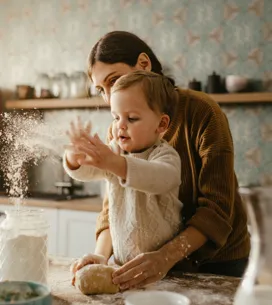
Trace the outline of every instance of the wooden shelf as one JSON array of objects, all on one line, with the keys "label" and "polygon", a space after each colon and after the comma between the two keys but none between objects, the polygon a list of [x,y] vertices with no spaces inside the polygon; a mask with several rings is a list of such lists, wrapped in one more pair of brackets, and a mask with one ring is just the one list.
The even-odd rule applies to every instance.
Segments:
[{"label": "wooden shelf", "polygon": [[[10,100],[5,103],[6,109],[12,110],[10,109],[60,109],[83,108],[109,108],[109,106],[103,101],[102,97],[96,97],[77,99],[41,99],[19,100]],[[268,103],[272,103],[272,92],[256,92],[252,93],[246,93],[224,94],[209,94],[213,99],[220,104],[237,104]]]},{"label": "wooden shelf", "polygon": [[256,103],[272,103],[272,92],[253,92],[251,93],[239,93],[219,94],[210,94],[210,95],[214,100],[220,104],[234,104],[241,103],[245,104]]},{"label": "wooden shelf", "polygon": [[103,101],[102,97],[95,96],[90,98],[70,99],[40,99],[18,100],[8,100],[5,105],[6,109],[59,109],[82,108],[106,108],[110,107]]}]

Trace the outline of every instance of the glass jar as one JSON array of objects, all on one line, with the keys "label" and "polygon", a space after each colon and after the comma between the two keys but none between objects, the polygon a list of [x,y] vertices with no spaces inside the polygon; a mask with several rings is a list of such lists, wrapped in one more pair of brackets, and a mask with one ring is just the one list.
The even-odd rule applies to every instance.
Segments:
[{"label": "glass jar", "polygon": [[49,225],[45,218],[43,210],[35,210],[22,207],[20,208],[7,210],[5,219],[0,224],[0,281],[10,280],[19,281],[33,281],[46,284],[47,280],[48,263],[47,246],[47,238]]},{"label": "glass jar", "polygon": [[48,75],[44,73],[42,73],[38,75],[38,76],[35,83],[35,97],[38,98],[47,98],[51,97],[51,91],[50,93],[51,85],[51,81]]},{"label": "glass jar", "polygon": [[70,77],[70,97],[73,98],[83,98],[88,96],[87,83],[87,77],[86,73],[79,71],[78,72],[74,72]]},{"label": "glass jar", "polygon": [[51,91],[54,97],[57,98],[68,98],[70,92],[69,79],[66,73],[59,73],[52,77]]},{"label": "glass jar", "polygon": [[235,305],[270,305],[272,298],[272,245],[271,241],[272,221],[272,188],[258,187],[260,188],[247,189],[245,188],[240,190],[246,206],[249,222],[248,220],[251,243],[251,250],[248,265],[242,280],[235,295],[234,302]]}]

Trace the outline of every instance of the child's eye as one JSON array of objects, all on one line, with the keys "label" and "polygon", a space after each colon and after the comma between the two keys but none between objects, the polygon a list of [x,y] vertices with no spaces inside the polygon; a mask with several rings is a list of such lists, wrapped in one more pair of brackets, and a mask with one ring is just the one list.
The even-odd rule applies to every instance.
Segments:
[{"label": "child's eye", "polygon": [[138,120],[138,118],[128,118],[129,122],[134,122]]}]

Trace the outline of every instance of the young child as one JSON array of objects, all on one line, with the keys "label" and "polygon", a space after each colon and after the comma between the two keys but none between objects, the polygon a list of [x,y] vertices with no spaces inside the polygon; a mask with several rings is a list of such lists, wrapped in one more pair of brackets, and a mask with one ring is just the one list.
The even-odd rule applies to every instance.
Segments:
[{"label": "young child", "polygon": [[85,129],[79,120],[76,124],[72,123],[69,133],[71,144],[66,149],[64,159],[64,167],[66,171],[72,178],[82,181],[87,181],[105,178],[108,182],[110,232],[115,262],[122,265],[141,253],[157,250],[164,244],[175,236],[181,229],[181,213],[182,204],[178,198],[181,172],[179,155],[162,137],[169,125],[176,101],[176,92],[174,87],[166,77],[150,72],[138,71],[123,76],[116,81],[111,92],[111,111],[113,118],[112,130],[113,140],[106,146],[98,137],[89,135],[89,128]]}]

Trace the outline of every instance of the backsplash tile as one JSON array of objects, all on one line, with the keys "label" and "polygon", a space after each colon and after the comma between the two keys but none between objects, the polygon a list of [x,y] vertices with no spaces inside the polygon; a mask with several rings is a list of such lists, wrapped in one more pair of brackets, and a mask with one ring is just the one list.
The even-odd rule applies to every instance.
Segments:
[{"label": "backsplash tile", "polygon": [[[185,86],[195,77],[204,85],[207,81],[207,76],[215,71],[223,76],[230,74],[242,74],[256,81],[255,88],[272,92],[272,0],[206,0],[95,0],[26,0],[22,1],[12,0],[0,0],[0,88],[14,90],[16,84],[34,84],[38,73],[43,72],[51,74],[59,72],[71,73],[77,70],[85,70],[88,53],[95,42],[105,33],[112,30],[126,30],[134,32],[149,43],[163,64],[167,72],[174,77],[178,85]],[[222,106],[229,119],[235,147],[235,166],[240,184],[272,184],[272,122],[272,105],[245,105],[243,106]],[[66,118],[61,110],[47,113],[46,120],[60,119],[64,124],[77,113],[69,110]],[[104,132],[110,118],[98,115],[97,126]],[[87,117],[94,112],[84,110],[81,114]],[[40,185],[46,185],[45,181]]]}]

